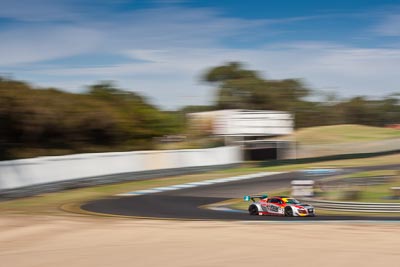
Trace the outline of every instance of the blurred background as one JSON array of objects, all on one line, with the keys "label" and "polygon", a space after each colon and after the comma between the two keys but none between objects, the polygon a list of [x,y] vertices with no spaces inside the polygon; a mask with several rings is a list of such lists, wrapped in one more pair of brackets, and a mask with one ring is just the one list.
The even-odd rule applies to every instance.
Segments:
[{"label": "blurred background", "polygon": [[[362,266],[399,265],[400,166],[400,2],[389,0],[354,0],[350,1],[292,0],[213,1],[207,0],[0,0],[0,262],[6,266],[110,266],[132,264],[139,266],[231,266],[256,265],[268,258],[269,263],[303,266]],[[315,207],[317,217],[300,218],[300,223],[289,223],[294,218],[248,215],[249,202],[243,201],[243,195],[291,195]],[[265,241],[273,243],[265,255]],[[174,220],[149,220],[160,217]],[[316,220],[331,221],[320,225]],[[257,219],[264,223],[248,223]],[[135,216],[122,219],[120,215]]]}]

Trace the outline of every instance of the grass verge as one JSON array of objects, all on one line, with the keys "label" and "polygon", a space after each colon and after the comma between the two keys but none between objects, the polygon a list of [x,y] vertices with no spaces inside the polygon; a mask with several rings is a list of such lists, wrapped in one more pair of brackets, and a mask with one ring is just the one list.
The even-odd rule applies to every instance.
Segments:
[{"label": "grass verge", "polygon": [[359,125],[353,125],[349,124],[347,125],[336,125],[328,126],[312,127],[301,129],[292,136],[290,138],[297,140],[301,144],[305,145],[324,144],[335,144],[348,143],[368,141],[376,141],[389,139],[400,138],[400,131],[394,129],[379,127],[375,127]]}]

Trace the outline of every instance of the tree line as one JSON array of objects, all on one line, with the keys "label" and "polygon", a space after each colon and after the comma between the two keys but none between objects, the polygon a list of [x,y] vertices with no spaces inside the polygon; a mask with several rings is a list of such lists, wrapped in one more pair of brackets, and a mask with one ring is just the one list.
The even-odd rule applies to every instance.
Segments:
[{"label": "tree line", "polygon": [[153,138],[159,136],[180,133],[183,126],[182,117],[176,112],[170,112],[162,111],[152,105],[143,97],[135,93],[118,89],[109,83],[102,83],[90,86],[87,92],[79,94],[67,93],[53,88],[37,89],[24,82],[6,79],[0,79],[0,158],[5,159],[36,156],[41,155],[54,155],[74,153],[127,150],[152,149],[154,145]]},{"label": "tree line", "polygon": [[297,128],[316,126],[342,124],[358,124],[374,126],[384,126],[390,124],[400,124],[400,93],[387,96],[379,100],[371,100],[364,96],[358,96],[347,99],[340,99],[334,95],[328,95],[320,101],[310,100],[313,95],[315,98],[315,92],[307,87],[302,80],[296,79],[273,80],[264,78],[256,71],[245,69],[241,63],[234,62],[212,68],[204,74],[203,80],[216,86],[216,90],[215,103],[211,106],[193,106],[184,108],[188,111],[222,109],[245,109],[276,110],[289,111],[295,115],[295,123]]}]

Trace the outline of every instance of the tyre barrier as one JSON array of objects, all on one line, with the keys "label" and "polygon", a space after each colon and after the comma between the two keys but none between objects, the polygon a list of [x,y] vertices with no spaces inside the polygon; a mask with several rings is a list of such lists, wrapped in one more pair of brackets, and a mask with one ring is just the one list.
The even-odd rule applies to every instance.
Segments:
[{"label": "tyre barrier", "polygon": [[400,203],[380,203],[346,202],[339,202],[322,200],[308,199],[303,199],[300,201],[313,205],[314,207],[328,210],[356,212],[363,212],[384,213],[400,213]]}]

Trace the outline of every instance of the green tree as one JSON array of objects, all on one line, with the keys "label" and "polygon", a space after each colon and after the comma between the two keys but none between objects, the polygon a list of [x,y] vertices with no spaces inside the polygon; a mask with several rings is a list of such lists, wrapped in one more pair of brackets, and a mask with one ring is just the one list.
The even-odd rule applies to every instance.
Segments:
[{"label": "green tree", "polygon": [[176,133],[183,129],[183,121],[180,114],[176,112],[165,112],[152,105],[143,97],[135,93],[118,89],[110,83],[104,82],[91,86],[87,93],[77,94],[67,93],[51,88],[36,89],[23,82],[0,79],[0,159],[37,156],[44,155],[56,155],[70,153],[149,149],[153,148],[153,137]]},{"label": "green tree", "polygon": [[274,80],[264,79],[256,72],[252,70],[248,70],[243,68],[242,64],[234,62],[225,65],[212,68],[204,75],[203,80],[217,85],[216,107],[219,109],[252,109],[275,110],[285,110],[297,113],[301,111],[298,107],[304,105],[304,98],[309,95],[310,90],[305,86],[301,80],[295,79]]}]

